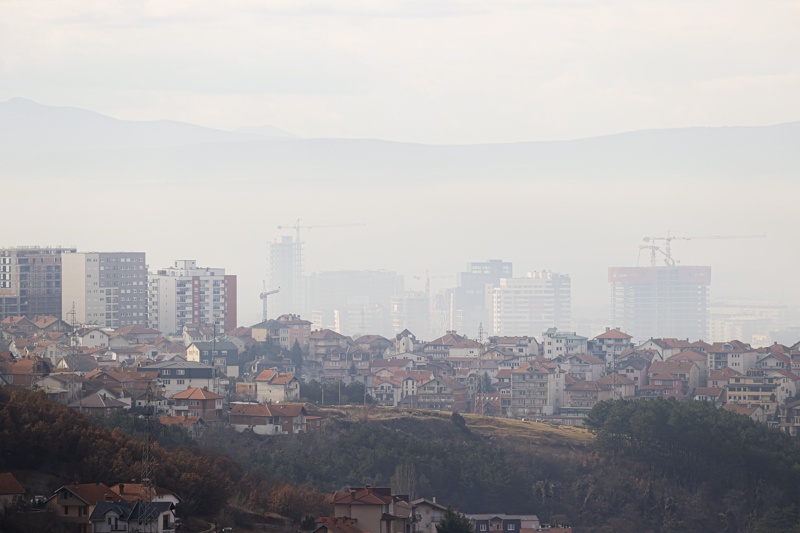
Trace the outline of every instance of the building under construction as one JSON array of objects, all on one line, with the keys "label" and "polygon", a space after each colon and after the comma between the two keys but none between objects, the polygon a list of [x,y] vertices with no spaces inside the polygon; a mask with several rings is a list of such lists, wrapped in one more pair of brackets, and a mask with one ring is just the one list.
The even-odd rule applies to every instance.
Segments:
[{"label": "building under construction", "polygon": [[709,318],[709,292],[711,280],[711,269],[707,266],[669,266],[630,267],[609,267],[608,280],[610,284],[612,323],[641,341],[651,338],[687,338],[693,340],[706,338]]}]

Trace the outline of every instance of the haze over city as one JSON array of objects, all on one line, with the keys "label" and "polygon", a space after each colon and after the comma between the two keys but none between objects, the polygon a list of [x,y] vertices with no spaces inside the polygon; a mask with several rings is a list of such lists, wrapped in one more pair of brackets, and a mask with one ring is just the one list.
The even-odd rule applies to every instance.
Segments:
[{"label": "haze over city", "polygon": [[[0,23],[0,146],[7,216],[14,226],[4,232],[3,246],[71,244],[84,251],[119,250],[144,251],[152,271],[188,258],[239,276],[239,315],[244,325],[260,319],[262,282],[267,276],[268,243],[294,232],[277,230],[298,220],[307,225],[365,224],[304,231],[306,273],[343,269],[383,269],[405,275],[407,289],[424,290],[424,272],[430,272],[432,292],[451,286],[468,262],[500,259],[514,263],[514,275],[546,269],[571,275],[573,314],[601,322],[608,317],[607,267],[647,265],[649,256],[638,248],[644,236],[766,235],[759,239],[674,241],[672,253],[681,264],[712,266],[712,299],[741,299],[793,304],[800,295],[792,276],[799,257],[790,216],[797,196],[800,73],[795,62],[797,5],[790,2],[752,3],[514,2],[278,2],[263,6],[256,3],[142,3],[122,6],[91,2],[53,3],[43,9],[24,2],[3,2]],[[120,122],[61,106],[99,112]]]}]

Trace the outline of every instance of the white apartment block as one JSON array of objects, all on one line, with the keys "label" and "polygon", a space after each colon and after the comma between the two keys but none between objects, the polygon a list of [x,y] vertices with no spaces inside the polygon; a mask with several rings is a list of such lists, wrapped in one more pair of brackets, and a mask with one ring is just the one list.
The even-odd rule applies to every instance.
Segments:
[{"label": "white apartment block", "polygon": [[498,286],[492,289],[492,320],[493,334],[497,336],[530,336],[553,327],[569,330],[571,323],[571,284],[569,275],[548,271],[530,272],[523,278],[501,278]]},{"label": "white apartment block", "polygon": [[85,252],[62,254],[62,318],[67,319],[74,304],[75,320],[79,323],[112,328],[133,325],[147,326],[147,268],[144,252]]},{"label": "white apartment block", "polygon": [[177,260],[173,266],[150,274],[148,282],[149,290],[149,327],[168,334],[180,334],[185,324],[218,324],[220,332],[234,330],[237,326],[236,307],[237,296],[236,276],[226,274],[223,268],[198,267],[195,260]]}]

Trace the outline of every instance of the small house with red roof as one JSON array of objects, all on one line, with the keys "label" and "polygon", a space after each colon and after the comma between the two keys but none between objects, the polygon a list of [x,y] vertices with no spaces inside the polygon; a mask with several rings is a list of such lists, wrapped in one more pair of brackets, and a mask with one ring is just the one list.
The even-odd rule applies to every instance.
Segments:
[{"label": "small house with red roof", "polygon": [[258,401],[263,403],[270,402],[289,402],[298,400],[300,396],[300,386],[299,381],[294,374],[276,371],[276,369],[265,369],[255,378],[256,388],[256,396]]},{"label": "small house with red roof", "polygon": [[25,496],[25,490],[13,474],[9,472],[0,473],[0,510],[22,502]]},{"label": "small house with red roof", "polygon": [[374,487],[367,485],[363,487],[352,487],[348,490],[338,491],[333,494],[331,498],[335,517],[345,517],[356,520],[357,527],[364,531],[375,533],[404,533],[412,518],[409,513],[408,496],[392,494],[391,487]]},{"label": "small house with red roof", "polygon": [[83,484],[74,483],[60,487],[45,502],[46,508],[61,522],[75,525],[77,530],[86,533],[92,531],[89,518],[98,503],[105,502],[122,502],[123,498],[103,483],[89,483]]},{"label": "small house with red roof", "polygon": [[620,328],[612,328],[606,327],[606,331],[590,340],[588,344],[589,352],[593,355],[607,362],[618,359],[625,350],[633,348],[632,336],[620,331]]},{"label": "small house with red roof", "polygon": [[[273,435],[294,434],[308,431],[308,415],[303,404],[278,404],[244,403],[233,402],[230,408],[229,421],[236,431],[242,432],[248,430],[260,435]],[[313,422],[311,426],[316,426],[318,422]],[[318,416],[313,418],[318,421]]]},{"label": "small house with red roof", "polygon": [[223,396],[203,388],[195,387],[191,387],[172,396],[175,404],[172,408],[174,415],[185,414],[190,417],[199,417],[208,422],[216,421],[221,419],[223,406]]}]

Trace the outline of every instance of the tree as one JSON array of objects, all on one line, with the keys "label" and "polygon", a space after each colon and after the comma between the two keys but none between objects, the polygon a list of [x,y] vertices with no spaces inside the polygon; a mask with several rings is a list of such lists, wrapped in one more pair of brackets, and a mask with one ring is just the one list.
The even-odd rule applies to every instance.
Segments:
[{"label": "tree", "polygon": [[298,378],[300,377],[304,359],[303,355],[303,351],[296,339],[290,351],[290,358],[294,364],[296,369],[296,374]]},{"label": "tree", "polygon": [[468,518],[463,514],[456,511],[450,507],[448,508],[440,521],[435,525],[437,533],[474,533],[474,529]]}]

